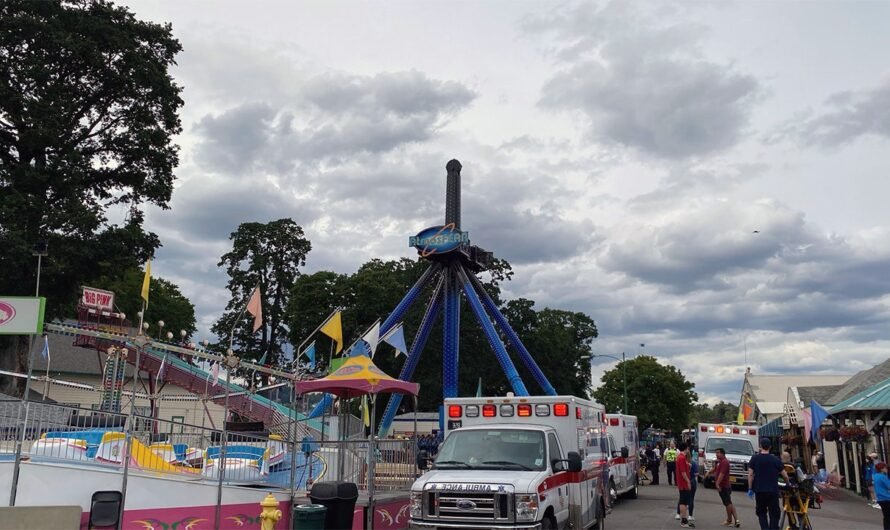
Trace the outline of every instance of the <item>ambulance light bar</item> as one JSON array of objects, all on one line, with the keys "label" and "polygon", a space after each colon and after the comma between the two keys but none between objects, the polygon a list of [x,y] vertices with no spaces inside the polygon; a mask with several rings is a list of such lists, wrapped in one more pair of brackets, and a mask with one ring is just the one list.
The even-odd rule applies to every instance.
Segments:
[{"label": "ambulance light bar", "polygon": [[706,432],[724,434],[733,434],[750,435],[754,436],[758,433],[756,429],[734,427],[718,425],[716,426],[712,425],[708,426],[703,425],[699,428],[701,432]]},{"label": "ambulance light bar", "polygon": [[462,407],[459,405],[450,405],[448,411],[449,418],[460,418],[462,415]]},{"label": "ambulance light bar", "polygon": [[514,410],[513,405],[507,404],[502,404],[500,407],[500,417],[512,417],[514,414]]},{"label": "ambulance light bar", "polygon": [[491,404],[487,404],[482,406],[482,417],[496,417],[496,406]]},{"label": "ambulance light bar", "polygon": [[539,417],[550,416],[550,409],[549,405],[545,404],[537,404],[535,407],[535,415]]},{"label": "ambulance light bar", "polygon": [[[520,417],[531,417],[534,409],[534,415],[540,417],[546,417],[551,415],[551,405],[547,404],[533,404],[522,402],[514,406],[506,403],[498,405],[489,403],[481,405],[481,416],[486,418],[519,416]],[[475,404],[461,405],[453,404],[448,406],[447,413],[449,418],[458,419],[464,416],[468,418],[476,418],[480,416],[480,406]],[[562,417],[568,417],[570,408],[568,403],[554,403],[552,407],[552,415]],[[583,414],[580,407],[575,407],[575,417],[582,420]],[[617,419],[611,419],[612,425],[617,425]]]},{"label": "ambulance light bar", "polygon": [[532,414],[531,404],[518,404],[517,407],[517,415],[520,417],[530,417]]},{"label": "ambulance light bar", "polygon": [[478,405],[467,405],[465,409],[465,413],[466,417],[470,418],[474,418],[479,417],[479,413],[480,413]]},{"label": "ambulance light bar", "polygon": [[618,426],[619,424],[619,419],[617,418],[609,418],[609,425],[612,426]]},{"label": "ambulance light bar", "polygon": [[569,415],[569,408],[568,404],[564,403],[557,403],[553,405],[553,412],[555,416],[565,417]]}]

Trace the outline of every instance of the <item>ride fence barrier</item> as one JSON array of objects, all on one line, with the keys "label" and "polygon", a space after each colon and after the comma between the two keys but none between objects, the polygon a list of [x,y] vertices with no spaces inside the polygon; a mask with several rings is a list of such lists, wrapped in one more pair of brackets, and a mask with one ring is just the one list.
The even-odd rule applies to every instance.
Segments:
[{"label": "ride fence barrier", "polygon": [[[61,461],[123,469],[127,433],[131,436],[129,473],[147,472],[194,479],[218,480],[220,468],[224,467],[223,482],[262,485],[297,491],[306,491],[317,480],[345,480],[357,483],[360,490],[368,490],[368,440],[322,441],[304,438],[293,443],[278,434],[228,432],[225,441],[219,429],[163,420],[137,414],[116,413],[34,401],[15,401],[0,401],[0,455],[12,456],[23,433],[22,457],[37,461]],[[381,439],[376,441],[374,490],[379,491],[407,490],[419,472],[416,466],[414,439]],[[27,421],[23,423],[27,404]],[[224,453],[224,466],[219,465]]]}]

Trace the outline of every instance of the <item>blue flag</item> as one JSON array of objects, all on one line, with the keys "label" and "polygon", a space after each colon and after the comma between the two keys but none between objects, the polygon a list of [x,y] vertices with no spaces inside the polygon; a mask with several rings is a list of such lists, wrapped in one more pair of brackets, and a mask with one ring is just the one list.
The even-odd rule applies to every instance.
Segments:
[{"label": "blue flag", "polygon": [[811,400],[810,406],[812,418],[811,429],[811,438],[816,442],[819,438],[819,429],[825,419],[830,415],[827,410],[818,404],[815,400]]},{"label": "blue flag", "polygon": [[268,355],[268,351],[266,351],[257,362],[258,365],[264,365],[266,361]]},{"label": "blue flag", "polygon": [[383,338],[384,341],[394,347],[396,351],[396,357],[399,353],[407,355],[408,350],[407,348],[402,325],[399,324]]},{"label": "blue flag", "polygon": [[316,344],[314,340],[304,351],[303,354],[305,354],[309,361],[310,370],[315,370],[316,364]]}]

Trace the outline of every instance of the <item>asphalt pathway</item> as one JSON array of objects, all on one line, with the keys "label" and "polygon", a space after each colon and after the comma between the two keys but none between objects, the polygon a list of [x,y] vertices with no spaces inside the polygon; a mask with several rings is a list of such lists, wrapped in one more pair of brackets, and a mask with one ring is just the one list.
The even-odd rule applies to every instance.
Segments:
[{"label": "asphalt pathway", "polygon": [[[608,530],[618,529],[641,530],[680,529],[680,522],[674,518],[678,493],[676,487],[662,484],[657,486],[646,485],[640,488],[638,499],[621,499],[606,519],[605,525]],[[822,509],[808,511],[814,530],[869,530],[882,528],[882,511],[870,507],[860,498],[848,492],[835,490],[826,496]],[[725,519],[725,512],[716,490],[704,488],[699,484],[695,499],[695,524],[697,529],[727,529],[719,523]],[[737,509],[744,529],[759,530],[753,500],[747,498],[745,491],[736,489],[733,493],[733,501]]]}]

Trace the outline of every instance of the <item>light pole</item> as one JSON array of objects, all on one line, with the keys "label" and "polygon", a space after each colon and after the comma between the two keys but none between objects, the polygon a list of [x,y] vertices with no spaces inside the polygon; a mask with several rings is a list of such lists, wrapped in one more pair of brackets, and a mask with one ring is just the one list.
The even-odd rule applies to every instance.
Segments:
[{"label": "light pole", "polygon": [[612,355],[604,354],[593,354],[589,356],[590,360],[597,357],[606,357],[614,359],[622,362],[623,374],[623,393],[624,403],[623,414],[629,414],[628,407],[627,382],[626,371],[627,367],[626,362],[626,357],[623,351],[621,358]]}]

